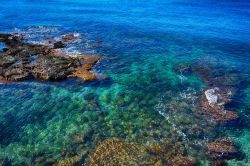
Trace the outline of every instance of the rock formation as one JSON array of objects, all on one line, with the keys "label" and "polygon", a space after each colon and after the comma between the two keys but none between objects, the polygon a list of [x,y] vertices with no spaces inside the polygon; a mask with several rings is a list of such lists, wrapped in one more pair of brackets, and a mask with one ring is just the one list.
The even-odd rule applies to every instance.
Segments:
[{"label": "rock formation", "polygon": [[176,166],[194,166],[195,162],[191,159],[183,156],[184,154],[184,149],[174,144],[154,144],[150,146],[143,145],[127,142],[121,140],[115,139],[108,139],[95,148],[95,150],[89,155],[85,165],[91,166],[94,165],[107,165],[114,166],[123,165],[144,166],[148,165],[149,166],[163,166],[167,165]]},{"label": "rock formation", "polygon": [[217,160],[226,159],[230,159],[237,158],[237,157],[239,153],[235,146],[234,147],[232,140],[230,138],[224,137],[226,138],[222,138],[208,144],[207,146],[208,150],[208,154],[211,159]]},{"label": "rock formation", "polygon": [[[4,43],[8,48],[4,48],[2,52],[0,52],[0,78],[1,82],[13,81],[17,81],[30,79],[49,80],[57,80],[64,79],[70,76],[78,77],[84,80],[91,80],[96,79],[95,73],[89,72],[92,68],[100,59],[100,57],[92,56],[81,56],[74,58],[65,55],[65,54],[58,51],[57,50],[44,45],[36,45],[25,42],[15,35],[7,34],[0,34],[0,42]],[[65,36],[65,40],[72,40],[74,36],[70,35],[71,36]],[[55,42],[53,47],[61,48],[64,44],[59,46]]]},{"label": "rock formation", "polygon": [[230,125],[235,123],[238,119],[239,118],[236,112],[225,110],[224,106],[229,102],[230,102],[230,96],[232,95],[232,91],[230,89],[226,88],[221,88],[215,87],[213,88],[209,88],[202,90],[203,94],[200,101],[200,107],[197,108],[196,113],[197,115],[202,117],[213,124],[220,125]]},{"label": "rock formation", "polygon": [[206,84],[207,85],[212,87],[216,86],[223,87],[227,86],[228,87],[235,87],[239,86],[242,82],[242,80],[238,74],[237,75],[237,71],[226,69],[222,66],[214,66],[210,64],[199,63],[195,63],[193,64],[192,65],[192,71],[194,71]]}]

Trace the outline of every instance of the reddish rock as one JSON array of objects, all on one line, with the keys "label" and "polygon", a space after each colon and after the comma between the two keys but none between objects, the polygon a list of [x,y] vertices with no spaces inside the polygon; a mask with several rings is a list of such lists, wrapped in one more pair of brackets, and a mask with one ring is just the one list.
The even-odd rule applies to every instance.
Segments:
[{"label": "reddish rock", "polygon": [[226,138],[222,138],[210,143],[209,142],[207,146],[208,150],[208,156],[212,159],[216,160],[221,159],[230,159],[237,158],[239,153],[235,146],[234,147],[232,140],[230,138],[224,137]]},{"label": "reddish rock", "polygon": [[76,39],[76,36],[73,34],[66,34],[68,35],[64,35],[62,38],[62,39],[67,40],[72,40]]},{"label": "reddish rock", "polygon": [[213,83],[213,78],[214,78],[212,69],[205,65],[202,65],[198,63],[196,63],[192,65],[192,69],[205,83],[209,85]]},{"label": "reddish rock", "polygon": [[210,121],[215,122],[215,123],[220,125],[224,125],[228,123],[233,123],[237,121],[239,117],[238,116],[236,112],[224,110],[218,107],[211,107],[206,99],[207,98],[202,97],[201,104],[202,105],[201,112],[206,116],[207,114],[207,120]]},{"label": "reddish rock", "polygon": [[1,76],[0,77],[0,84],[5,84],[10,83],[12,82],[7,80]]},{"label": "reddish rock", "polygon": [[209,122],[219,125],[226,125],[235,123],[238,119],[239,118],[236,112],[230,111],[224,109],[224,105],[230,102],[230,96],[232,95],[232,91],[230,89],[210,88],[208,89],[203,90],[203,94],[200,101],[200,107],[197,108],[196,114],[203,117]]}]

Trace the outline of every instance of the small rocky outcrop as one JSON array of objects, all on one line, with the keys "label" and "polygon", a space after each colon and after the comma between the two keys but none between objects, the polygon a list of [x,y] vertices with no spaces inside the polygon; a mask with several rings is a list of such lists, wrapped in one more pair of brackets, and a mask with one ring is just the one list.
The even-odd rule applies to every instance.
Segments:
[{"label": "small rocky outcrop", "polygon": [[207,151],[209,158],[213,159],[214,160],[225,160],[237,158],[239,156],[239,152],[235,146],[234,146],[233,142],[230,138],[227,137],[223,138],[222,138],[210,143],[209,142],[207,146],[208,152]]},{"label": "small rocky outcrop", "polygon": [[81,65],[74,69],[76,70],[69,76],[72,77],[76,77],[81,78],[81,79],[86,81],[93,80],[97,79],[97,74],[94,74],[96,73],[90,71],[93,65],[97,63],[100,59],[100,57],[96,56],[97,57],[89,56],[82,56],[84,57],[79,57],[78,60]]},{"label": "small rocky outcrop", "polygon": [[[4,43],[8,47],[3,49],[0,53],[0,78],[1,82],[16,81],[31,79],[48,80],[58,80],[65,79],[70,76],[77,77],[84,80],[93,80],[97,78],[95,73],[89,72],[92,68],[100,59],[100,57],[90,56],[81,56],[74,58],[67,56],[63,53],[44,45],[37,45],[24,42],[18,35],[4,34],[0,34],[0,42]],[[58,43],[54,43],[54,48],[59,48],[64,47],[64,43],[61,41],[56,42]],[[70,36],[65,36],[65,40],[70,40],[74,37]]]},{"label": "small rocky outcrop", "polygon": [[230,125],[235,123],[238,119],[239,118],[236,112],[230,111],[224,109],[225,104],[229,103],[230,102],[230,98],[233,94],[232,90],[228,88],[221,88],[216,87],[212,88],[208,88],[202,91],[203,95],[201,96],[200,105],[197,109],[196,112],[197,115],[202,117],[213,124],[220,125]]},{"label": "small rocky outcrop", "polygon": [[68,34],[63,36],[62,35],[62,39],[68,41],[69,40],[73,40],[77,38],[78,37],[74,34]]}]

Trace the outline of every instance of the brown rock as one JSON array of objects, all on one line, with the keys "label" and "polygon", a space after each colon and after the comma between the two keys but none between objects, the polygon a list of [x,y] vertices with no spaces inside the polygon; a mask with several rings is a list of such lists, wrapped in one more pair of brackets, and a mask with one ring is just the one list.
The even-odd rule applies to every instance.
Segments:
[{"label": "brown rock", "polygon": [[76,39],[76,36],[73,34],[66,34],[68,35],[64,35],[62,38],[62,39],[67,40],[72,40]]},{"label": "brown rock", "polygon": [[1,76],[0,77],[0,84],[5,84],[13,82],[11,81],[9,81],[4,78]]},{"label": "brown rock", "polygon": [[211,159],[216,159],[214,160],[223,159],[230,159],[237,158],[239,152],[238,151],[233,144],[232,140],[230,138],[224,137],[226,138],[222,138],[208,144],[207,146],[208,150],[208,154]]},{"label": "brown rock", "polygon": [[[0,42],[4,42],[7,47],[8,47],[5,52],[0,52],[0,72],[1,80],[16,81],[31,79],[35,78],[41,80],[55,80],[64,79],[70,76],[75,76],[84,80],[93,80],[97,78],[94,72],[89,72],[95,64],[100,60],[100,57],[92,56],[82,56],[78,58],[72,58],[63,53],[59,51],[43,45],[36,45],[24,42],[13,36],[9,34],[0,34]],[[60,48],[64,46],[63,42],[60,41],[55,43],[55,48]]]},{"label": "brown rock", "polygon": [[[207,121],[213,123],[211,124],[224,125],[229,125],[233,124],[238,121],[239,118],[236,112],[230,111],[224,109],[224,105],[230,101],[231,100],[227,97],[231,95],[230,93],[221,93],[225,91],[222,91],[218,88],[211,88],[209,89],[203,90],[203,94],[200,101],[200,107],[197,108],[196,113],[197,115],[202,117],[206,119]],[[224,98],[223,96],[224,94]]]},{"label": "brown rock", "polygon": [[89,81],[94,80],[97,78],[96,74],[90,71],[90,70],[100,59],[100,57],[94,56],[79,56],[81,57],[77,57],[77,61],[79,62],[80,66],[81,67],[76,68],[72,75],[69,76],[72,77],[77,77],[85,81]]}]

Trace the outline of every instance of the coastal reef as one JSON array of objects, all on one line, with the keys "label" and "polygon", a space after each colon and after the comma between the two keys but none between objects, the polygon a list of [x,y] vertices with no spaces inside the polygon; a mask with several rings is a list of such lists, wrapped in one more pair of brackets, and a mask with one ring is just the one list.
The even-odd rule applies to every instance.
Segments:
[{"label": "coastal reef", "polygon": [[81,79],[86,81],[93,80],[97,78],[95,73],[91,72],[92,67],[101,59],[97,56],[83,56],[71,57],[57,49],[63,47],[67,44],[66,40],[72,40],[76,37],[72,35],[66,35],[62,37],[62,41],[58,41],[54,43],[54,47],[50,47],[49,45],[42,45],[32,44],[24,41],[24,36],[17,34],[0,34],[0,42],[6,46],[0,53],[0,78],[1,82],[5,83],[15,81],[27,80],[31,79],[46,80],[58,80],[65,79],[69,77],[77,77]]},{"label": "coastal reef", "polygon": [[160,144],[144,145],[128,142],[123,141],[118,139],[112,139],[114,138],[103,141],[99,146],[98,145],[95,149],[89,156],[85,164],[86,165],[94,166],[97,165],[109,165],[113,166],[120,165],[120,166],[125,165],[138,166],[142,165],[155,166],[163,166],[167,165],[176,166],[194,166],[195,162],[191,159],[183,156],[184,154],[184,148],[180,146],[173,144],[169,144],[168,146],[164,144]]},{"label": "coastal reef", "polygon": [[204,82],[206,87],[201,90],[200,100],[196,108],[194,113],[200,118],[204,119],[209,123],[213,125],[226,126],[230,125],[230,126],[235,124],[239,121],[239,117],[236,111],[232,110],[227,110],[227,105],[231,104],[234,97],[238,92],[240,87],[244,87],[245,82],[235,73],[238,71],[230,70],[226,70],[221,66],[217,66],[213,64],[208,64],[204,65],[202,62],[197,62],[192,64],[183,64],[181,63],[174,66],[173,69],[177,74],[185,75],[185,76],[189,75],[194,74],[200,77],[203,82]]},{"label": "coastal reef", "polygon": [[73,156],[69,158],[66,158],[58,162],[55,166],[72,166],[76,165],[93,166],[108,166],[106,165],[113,166],[193,166],[197,165],[196,161],[189,157],[185,157],[185,148],[179,144],[163,143],[157,143],[149,145],[132,142],[116,138],[110,138],[100,142],[88,155],[89,156],[83,155],[79,155]]},{"label": "coastal reef", "polygon": [[233,142],[230,138],[226,137],[225,138],[221,138],[216,140],[213,142],[208,143],[208,154],[210,158],[215,159],[233,159],[239,157],[239,152],[235,146],[234,146]]},{"label": "coastal reef", "polygon": [[236,112],[232,111],[225,110],[224,106],[229,102],[230,102],[230,96],[232,95],[232,91],[230,89],[226,88],[222,88],[214,87],[214,88],[203,89],[203,94],[200,101],[201,107],[198,107],[196,113],[200,116],[204,117],[207,121],[217,125],[230,125],[235,124],[238,120],[239,118]]},{"label": "coastal reef", "polygon": [[240,152],[235,145],[233,140],[220,134],[220,130],[223,128],[225,130],[238,127],[240,124],[240,117],[236,109],[234,109],[238,107],[229,107],[234,101],[235,96],[239,94],[241,89],[239,88],[244,88],[246,81],[236,74],[238,72],[231,69],[226,69],[219,65],[211,64],[204,64],[200,62],[197,62],[192,64],[184,63],[186,64],[181,63],[174,66],[173,69],[177,74],[184,76],[189,76],[196,75],[205,83],[205,87],[202,88],[199,99],[197,103],[193,112],[196,117],[202,120],[205,120],[207,124],[207,128],[211,125],[215,133],[217,130],[217,135],[213,136],[211,140],[207,143],[205,143],[207,153],[207,157],[210,161],[210,165],[220,166],[226,164],[228,160],[236,159],[240,160],[242,156]]},{"label": "coastal reef", "polygon": [[90,153],[88,160],[85,165],[93,166],[96,165],[146,165],[153,165],[153,161],[149,161],[151,160],[147,156],[146,150],[138,145],[132,143],[128,143],[117,139],[108,139],[100,144],[100,145],[96,147],[96,148],[91,155]]}]

